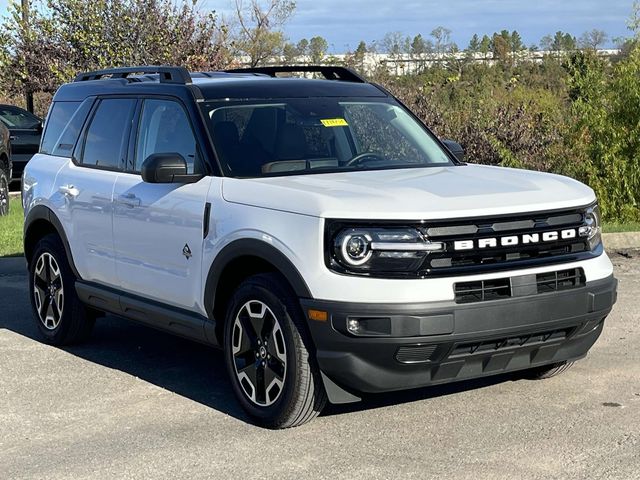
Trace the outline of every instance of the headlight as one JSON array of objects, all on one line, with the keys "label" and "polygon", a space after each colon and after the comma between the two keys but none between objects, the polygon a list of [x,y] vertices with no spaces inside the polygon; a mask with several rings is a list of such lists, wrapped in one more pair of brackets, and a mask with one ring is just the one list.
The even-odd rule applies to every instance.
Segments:
[{"label": "headlight", "polygon": [[584,212],[584,225],[579,228],[579,236],[586,239],[590,250],[594,250],[602,241],[601,234],[601,220],[599,207],[597,204],[590,207]]},{"label": "headlight", "polygon": [[414,228],[343,228],[334,234],[331,240],[331,264],[335,269],[355,273],[382,273],[405,272],[417,270],[422,264],[426,256],[431,252],[443,251],[445,247],[441,242],[431,242],[418,230]]}]

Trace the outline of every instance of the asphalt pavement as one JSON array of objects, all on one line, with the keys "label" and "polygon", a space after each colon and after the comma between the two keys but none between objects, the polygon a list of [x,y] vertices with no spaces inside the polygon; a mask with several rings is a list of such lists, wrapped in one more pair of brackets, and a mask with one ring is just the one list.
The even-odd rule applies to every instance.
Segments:
[{"label": "asphalt pavement", "polygon": [[41,344],[29,307],[23,259],[0,259],[0,479],[170,478],[199,479],[454,479],[640,479],[640,253],[612,254],[620,284],[619,298],[602,335],[586,359],[561,376],[545,381],[524,380],[512,375],[375,397],[359,404],[331,408],[305,427],[273,432],[252,425],[235,402],[225,373],[222,355],[218,351],[110,316],[99,322],[88,344],[62,349]]}]

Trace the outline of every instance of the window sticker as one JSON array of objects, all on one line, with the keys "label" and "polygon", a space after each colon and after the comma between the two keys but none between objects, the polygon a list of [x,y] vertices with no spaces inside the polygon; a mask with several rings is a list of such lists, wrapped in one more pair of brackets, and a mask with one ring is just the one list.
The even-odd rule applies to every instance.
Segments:
[{"label": "window sticker", "polygon": [[341,127],[348,126],[348,124],[345,119],[341,118],[335,118],[331,119],[322,119],[320,120],[322,124],[326,127]]}]

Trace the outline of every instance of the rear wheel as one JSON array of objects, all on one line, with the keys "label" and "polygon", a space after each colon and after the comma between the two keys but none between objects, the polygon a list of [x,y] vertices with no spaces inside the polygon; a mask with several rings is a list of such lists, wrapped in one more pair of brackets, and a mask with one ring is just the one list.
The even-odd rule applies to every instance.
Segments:
[{"label": "rear wheel", "polygon": [[270,428],[286,428],[300,425],[307,422],[319,414],[326,402],[326,396],[319,372],[312,353],[312,346],[303,315],[294,293],[277,274],[261,274],[249,278],[238,287],[230,303],[226,317],[224,341],[226,365],[234,392],[245,411],[261,425]]},{"label": "rear wheel", "polygon": [[525,374],[527,378],[539,380],[544,379],[550,378],[558,375],[564,372],[570,368],[575,362],[571,362],[566,361],[534,368],[529,370],[527,370]]},{"label": "rear wheel", "polygon": [[89,337],[95,321],[95,314],[82,304],[75,291],[75,277],[69,265],[63,245],[59,237],[53,233],[44,237],[37,243],[30,264],[30,294],[33,314],[38,328],[45,341],[53,345],[64,345],[81,342]]},{"label": "rear wheel", "polygon": [[0,170],[0,216],[8,215],[10,206],[9,201],[9,183],[7,175],[4,170]]}]

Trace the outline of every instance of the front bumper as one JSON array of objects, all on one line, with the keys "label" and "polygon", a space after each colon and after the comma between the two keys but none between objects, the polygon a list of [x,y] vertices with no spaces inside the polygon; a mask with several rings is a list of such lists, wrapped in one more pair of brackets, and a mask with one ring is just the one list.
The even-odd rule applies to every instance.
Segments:
[{"label": "front bumper", "polygon": [[[329,312],[327,321],[308,320],[316,349],[316,357],[331,399],[335,403],[348,400],[351,392],[371,393],[407,389],[509,372],[583,357],[600,335],[605,319],[616,300],[617,280],[612,276],[570,290],[467,304],[444,302],[417,304],[356,304],[311,300],[300,300],[305,313],[312,309]],[[348,318],[390,318],[393,336],[375,337],[357,337],[343,332]]]}]

